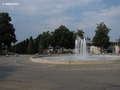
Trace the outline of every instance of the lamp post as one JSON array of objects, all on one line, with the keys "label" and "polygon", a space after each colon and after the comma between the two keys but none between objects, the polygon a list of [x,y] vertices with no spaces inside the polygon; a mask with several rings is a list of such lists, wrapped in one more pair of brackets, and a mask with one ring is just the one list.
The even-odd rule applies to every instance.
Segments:
[{"label": "lamp post", "polygon": [[3,53],[2,52],[4,48],[4,43],[0,43],[2,44],[1,53],[2,55]]},{"label": "lamp post", "polygon": [[0,47],[1,45],[0,50],[1,56],[3,53],[2,52],[4,48],[4,43],[2,41],[2,36],[0,36]]},{"label": "lamp post", "polygon": [[5,46],[6,54],[8,54],[8,48],[7,50],[8,46],[6,44]]},{"label": "lamp post", "polygon": [[120,54],[120,37],[119,35],[118,44],[119,49],[118,54]]},{"label": "lamp post", "polygon": [[0,36],[0,54],[2,54],[2,36]]}]

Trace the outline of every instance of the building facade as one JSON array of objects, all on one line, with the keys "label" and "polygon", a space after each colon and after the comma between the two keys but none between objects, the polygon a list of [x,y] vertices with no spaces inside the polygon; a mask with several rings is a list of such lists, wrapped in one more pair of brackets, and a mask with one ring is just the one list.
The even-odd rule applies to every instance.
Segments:
[{"label": "building facade", "polygon": [[106,49],[102,50],[101,49],[100,47],[92,46],[93,45],[89,46],[90,48],[90,53],[96,53],[94,54],[104,53],[108,53],[119,54],[120,52],[120,48],[118,44],[118,42],[110,42],[110,46]]},{"label": "building facade", "polygon": [[[103,50],[102,51],[100,47],[93,46],[92,43],[87,43],[87,50],[89,54],[97,54],[106,53],[110,54],[108,53],[115,54],[119,54],[120,52],[120,48],[117,42],[110,42],[110,46],[106,49]],[[60,46],[56,46],[58,47],[55,47],[55,52],[60,53],[62,52],[62,48]],[[63,48],[63,52],[71,52],[75,53],[75,49],[67,49]],[[53,52],[53,47],[51,46],[48,47],[48,53],[49,51]]]}]

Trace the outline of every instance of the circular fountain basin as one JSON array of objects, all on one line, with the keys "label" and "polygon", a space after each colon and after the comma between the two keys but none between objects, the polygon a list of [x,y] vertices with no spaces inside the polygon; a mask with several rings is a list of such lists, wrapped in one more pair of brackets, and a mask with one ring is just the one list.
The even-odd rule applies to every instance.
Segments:
[{"label": "circular fountain basin", "polygon": [[50,56],[36,57],[31,57],[30,60],[31,61],[39,63],[55,64],[119,64],[120,62],[120,56],[110,55],[96,55],[88,56],[84,58],[78,58],[73,55],[61,55],[59,56]]},{"label": "circular fountain basin", "polygon": [[99,60],[119,60],[120,58],[120,57],[116,56],[108,55],[96,55],[88,56],[84,58],[85,57],[80,58],[82,57],[76,57],[73,55],[65,55],[61,56],[53,56],[41,57],[37,59],[53,60],[70,60],[74,61],[72,60],[77,61],[89,61],[87,60],[92,61],[93,61],[96,60],[94,61]]}]

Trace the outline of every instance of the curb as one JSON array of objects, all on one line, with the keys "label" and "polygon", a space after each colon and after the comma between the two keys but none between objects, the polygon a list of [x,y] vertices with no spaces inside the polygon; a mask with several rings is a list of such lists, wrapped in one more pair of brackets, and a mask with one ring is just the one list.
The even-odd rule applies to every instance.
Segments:
[{"label": "curb", "polygon": [[61,64],[74,65],[79,65],[83,64],[81,65],[86,64],[120,64],[120,60],[104,60],[90,61],[77,61],[73,60],[75,61],[71,60],[51,60],[39,59],[37,58],[36,60],[36,57],[30,57],[29,60],[33,62],[39,63],[50,64]]}]

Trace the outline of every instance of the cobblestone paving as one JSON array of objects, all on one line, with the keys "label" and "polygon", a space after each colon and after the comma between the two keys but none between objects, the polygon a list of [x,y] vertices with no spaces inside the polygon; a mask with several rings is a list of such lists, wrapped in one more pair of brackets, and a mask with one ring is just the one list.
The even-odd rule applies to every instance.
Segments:
[{"label": "cobblestone paving", "polygon": [[91,64],[85,65],[87,64],[79,65],[72,65],[58,64],[59,65],[53,64],[43,64],[32,62],[27,59],[26,60],[22,60],[22,57],[21,60],[17,60],[16,63],[21,65],[30,66],[38,68],[38,67],[41,68],[56,69],[60,69],[65,70],[63,69],[67,70],[65,69],[70,70],[97,70],[100,69],[98,70],[103,69],[120,69],[120,64]]}]

